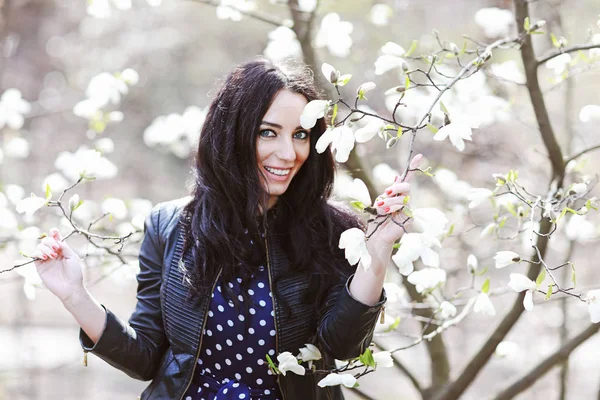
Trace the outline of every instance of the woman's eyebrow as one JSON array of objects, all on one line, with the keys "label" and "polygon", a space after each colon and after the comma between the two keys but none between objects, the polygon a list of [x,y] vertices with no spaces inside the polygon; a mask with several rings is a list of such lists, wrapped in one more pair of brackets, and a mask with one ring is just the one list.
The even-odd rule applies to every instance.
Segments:
[{"label": "woman's eyebrow", "polygon": [[[261,125],[266,125],[274,127],[280,129],[284,128],[280,125],[279,124],[266,121],[262,121]],[[305,129],[301,126],[298,126],[294,129],[297,130],[303,130]]]}]

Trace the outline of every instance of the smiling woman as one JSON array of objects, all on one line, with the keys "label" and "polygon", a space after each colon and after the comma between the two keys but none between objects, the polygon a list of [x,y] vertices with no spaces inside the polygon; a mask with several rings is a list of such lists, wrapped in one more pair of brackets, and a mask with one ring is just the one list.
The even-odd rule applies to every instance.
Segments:
[{"label": "smiling woman", "polygon": [[[323,372],[335,366],[334,359],[350,359],[363,353],[372,339],[374,326],[385,299],[383,280],[394,240],[400,233],[393,224],[382,228],[365,249],[372,255],[369,272],[350,265],[339,248],[342,231],[363,228],[354,215],[329,204],[335,168],[331,151],[316,152],[316,144],[325,132],[324,111],[307,125],[300,122],[305,106],[319,97],[310,72],[299,64],[275,65],[262,58],[240,65],[228,76],[209,108],[195,157],[193,195],[157,205],[145,222],[145,237],[140,250],[137,303],[129,322],[122,321],[89,294],[82,282],[80,261],[54,228],[38,247],[37,269],[45,285],[60,298],[82,327],[80,339],[85,352],[92,352],[136,379],[152,380],[141,399],[324,399],[343,399],[340,387],[324,387],[323,376],[299,364],[295,355],[305,362],[314,363]],[[385,213],[395,209],[410,186],[399,182],[387,188],[388,199],[378,202],[378,211]],[[268,366],[275,357],[279,363],[278,370]]]}]

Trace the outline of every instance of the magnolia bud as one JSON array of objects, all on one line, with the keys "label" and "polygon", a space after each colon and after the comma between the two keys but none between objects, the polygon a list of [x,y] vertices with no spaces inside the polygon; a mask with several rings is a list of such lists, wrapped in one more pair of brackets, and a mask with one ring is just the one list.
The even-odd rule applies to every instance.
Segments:
[{"label": "magnolia bud", "polygon": [[69,200],[69,208],[70,210],[74,210],[77,206],[79,203],[79,196],[78,194],[74,194]]},{"label": "magnolia bud", "polygon": [[450,42],[449,45],[450,50],[454,53],[454,55],[458,56],[460,54],[460,50],[456,44],[452,42]]}]

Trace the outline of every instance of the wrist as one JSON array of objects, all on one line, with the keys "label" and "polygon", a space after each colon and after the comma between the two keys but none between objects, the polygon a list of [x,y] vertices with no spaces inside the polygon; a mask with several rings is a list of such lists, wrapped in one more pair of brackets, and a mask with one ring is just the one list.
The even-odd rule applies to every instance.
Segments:
[{"label": "wrist", "polygon": [[61,300],[64,306],[67,310],[71,310],[75,309],[89,301],[90,297],[90,294],[84,286],[82,286],[74,289],[71,293]]}]

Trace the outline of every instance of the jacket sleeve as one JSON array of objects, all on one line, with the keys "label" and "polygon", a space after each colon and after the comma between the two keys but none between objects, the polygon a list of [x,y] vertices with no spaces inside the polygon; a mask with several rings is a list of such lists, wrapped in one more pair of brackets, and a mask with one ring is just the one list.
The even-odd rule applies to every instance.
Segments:
[{"label": "jacket sleeve", "polygon": [[337,359],[342,360],[350,359],[358,356],[364,352],[371,342],[378,316],[386,300],[385,290],[383,290],[379,301],[373,306],[366,305],[354,298],[349,290],[349,285],[355,274],[352,274],[345,282],[333,288],[326,299],[321,315],[318,331],[318,339],[321,349]]},{"label": "jacket sleeve", "polygon": [[168,346],[164,330],[161,310],[160,291],[162,280],[162,265],[164,246],[159,239],[160,209],[157,205],[146,219],[144,229],[145,235],[140,249],[139,258],[140,271],[138,275],[137,302],[135,309],[127,324],[106,308],[106,318],[104,330],[98,341],[94,344],[81,328],[80,330],[80,342],[84,351],[91,352],[115,367],[123,371],[133,378],[143,380],[151,380],[155,375],[161,360]]}]

